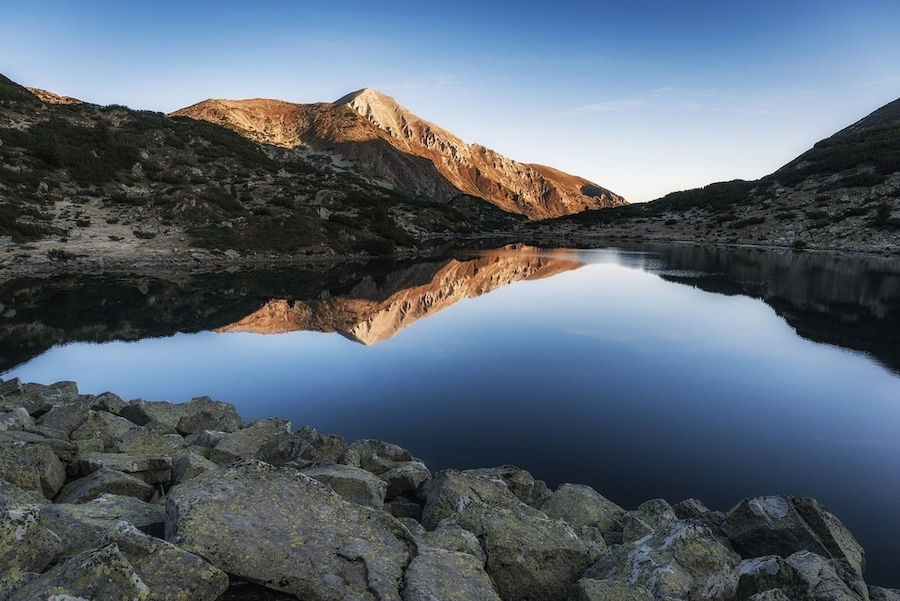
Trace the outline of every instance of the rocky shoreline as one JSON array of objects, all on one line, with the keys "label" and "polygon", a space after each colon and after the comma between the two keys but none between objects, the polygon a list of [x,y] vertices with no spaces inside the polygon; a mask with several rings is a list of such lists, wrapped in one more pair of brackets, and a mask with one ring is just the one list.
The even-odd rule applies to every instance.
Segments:
[{"label": "rocky shoreline", "polygon": [[814,499],[775,496],[743,500],[727,512],[712,511],[693,498],[675,504],[656,498],[628,511],[586,485],[563,484],[554,491],[519,467],[432,471],[405,449],[377,439],[351,442],[273,417],[246,424],[231,405],[204,397],[183,403],[124,401],[113,393],[81,395],[74,383],[30,384],[0,380],[0,601],[139,600],[202,601],[248,599],[455,601],[594,601],[598,600],[781,601],[899,601],[900,592],[864,583],[865,552],[839,520]]}]

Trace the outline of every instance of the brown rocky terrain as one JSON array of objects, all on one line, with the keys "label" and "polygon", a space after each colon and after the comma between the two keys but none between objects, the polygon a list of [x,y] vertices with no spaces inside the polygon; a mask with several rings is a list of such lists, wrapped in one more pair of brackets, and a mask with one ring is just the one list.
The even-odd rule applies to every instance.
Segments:
[{"label": "brown rocky terrain", "polygon": [[59,95],[47,90],[32,87],[28,87],[27,90],[39,98],[43,102],[49,104],[83,104],[83,101],[72,97]]},{"label": "brown rocky terrain", "polygon": [[466,143],[451,132],[417,116],[388,96],[371,89],[363,89],[343,97],[332,103],[297,104],[274,100],[207,100],[177,111],[173,115],[205,120],[228,127],[257,142],[312,153],[327,153],[333,161],[403,193],[447,202],[462,194],[485,199],[506,211],[537,219],[561,216],[585,210],[625,205],[624,199],[592,182],[548,167],[517,162],[481,145]]},{"label": "brown rocky terrain", "polygon": [[538,249],[517,248],[506,251],[492,251],[489,255],[467,260],[450,259],[426,283],[419,283],[422,270],[431,270],[428,264],[391,277],[387,291],[373,285],[370,281],[362,281],[345,295],[320,299],[301,300],[273,299],[258,310],[234,323],[218,328],[218,332],[247,332],[271,334],[303,330],[339,333],[362,344],[371,345],[391,338],[399,331],[415,322],[444,310],[462,300],[482,295],[514,282],[540,279],[581,267],[575,251],[558,250],[541,253]]}]

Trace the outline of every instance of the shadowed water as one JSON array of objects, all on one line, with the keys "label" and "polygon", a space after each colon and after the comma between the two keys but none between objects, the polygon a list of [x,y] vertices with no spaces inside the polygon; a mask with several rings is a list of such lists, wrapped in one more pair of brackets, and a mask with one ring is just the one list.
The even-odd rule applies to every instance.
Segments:
[{"label": "shadowed water", "polygon": [[897,586],[900,553],[900,317],[900,265],[886,259],[677,246],[584,251],[513,248],[424,261],[197,276],[71,277],[13,281],[0,285],[0,370],[28,381],[76,380],[83,392],[115,391],[124,397],[182,401],[203,394],[234,403],[247,419],[277,415],[352,439],[376,436],[406,446],[433,468],[518,464],[554,485],[564,481],[586,483],[628,508],[655,496],[674,502],[693,495],[722,510],[744,497],[765,494],[809,495],[820,499],[850,527],[866,549],[871,583]]}]

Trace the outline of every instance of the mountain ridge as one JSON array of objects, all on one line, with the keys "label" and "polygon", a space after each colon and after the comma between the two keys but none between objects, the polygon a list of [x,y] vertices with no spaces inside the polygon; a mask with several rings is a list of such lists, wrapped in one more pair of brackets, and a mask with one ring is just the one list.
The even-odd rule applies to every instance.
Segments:
[{"label": "mountain ridge", "polygon": [[586,210],[627,204],[622,197],[591,181],[561,171],[516,161],[479,144],[469,144],[448,130],[409,111],[392,97],[371,88],[361,88],[330,103],[299,104],[270,99],[224,100],[208,99],[176,111],[170,115],[206,120],[227,127],[258,142],[293,149],[304,147],[313,151],[333,153],[337,162],[346,161],[363,175],[404,193],[449,202],[463,194],[484,199],[506,211],[539,220]]}]

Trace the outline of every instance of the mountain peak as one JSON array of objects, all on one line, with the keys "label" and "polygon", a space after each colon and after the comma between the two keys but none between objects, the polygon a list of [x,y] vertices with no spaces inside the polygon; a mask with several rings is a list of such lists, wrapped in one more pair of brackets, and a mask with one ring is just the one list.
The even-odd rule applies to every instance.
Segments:
[{"label": "mountain peak", "polygon": [[350,93],[340,98],[333,103],[337,105],[346,104],[350,105],[356,102],[375,103],[385,105],[389,105],[393,107],[399,107],[399,103],[392,97],[372,88],[366,87]]}]

